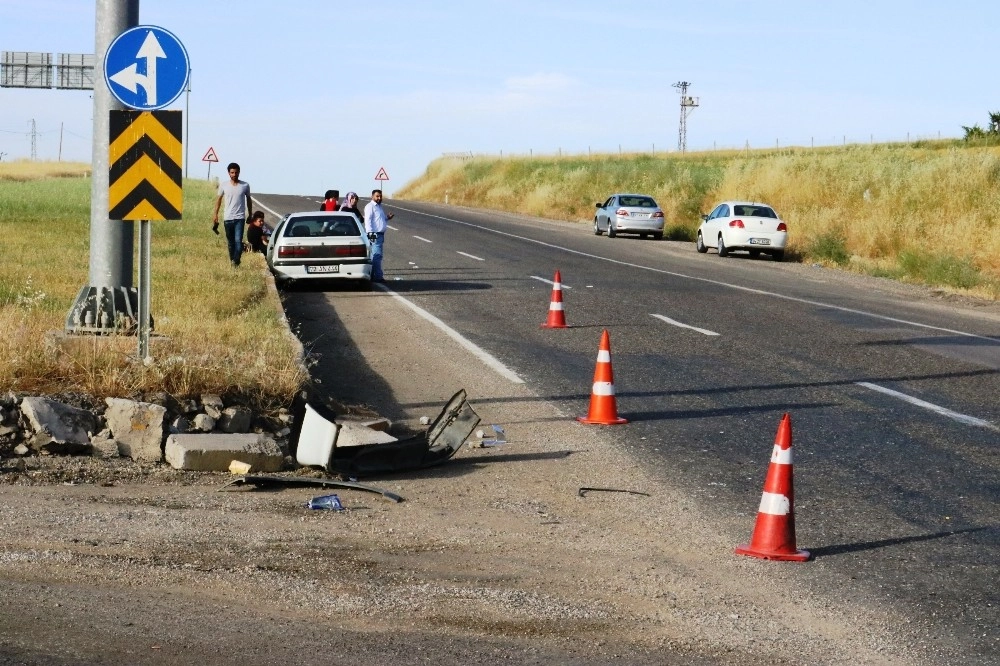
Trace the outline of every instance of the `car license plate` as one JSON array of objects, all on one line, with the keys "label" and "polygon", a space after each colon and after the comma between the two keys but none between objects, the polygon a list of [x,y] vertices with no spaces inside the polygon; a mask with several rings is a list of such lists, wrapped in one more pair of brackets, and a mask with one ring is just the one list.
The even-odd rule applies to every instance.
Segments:
[{"label": "car license plate", "polygon": [[650,214],[646,213],[637,212],[633,212],[632,211],[631,216],[635,218],[648,218]]},{"label": "car license plate", "polygon": [[339,273],[340,265],[322,265],[320,266],[306,266],[306,273]]},{"label": "car license plate", "polygon": [[770,245],[770,239],[750,238],[749,240],[749,244],[754,245]]}]

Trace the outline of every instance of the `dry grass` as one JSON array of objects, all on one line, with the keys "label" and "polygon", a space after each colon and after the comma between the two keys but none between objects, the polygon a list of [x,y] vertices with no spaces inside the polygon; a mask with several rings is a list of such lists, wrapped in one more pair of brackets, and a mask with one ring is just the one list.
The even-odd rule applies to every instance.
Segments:
[{"label": "dry grass", "polygon": [[675,154],[603,155],[457,159],[444,157],[431,164],[424,175],[398,192],[397,197],[451,203],[591,223],[595,204],[616,190],[653,194],[666,213],[668,238],[693,241],[702,214],[724,199],[748,199],[769,202],[790,225],[789,257],[943,288],[954,292],[994,299],[1000,298],[1000,147],[975,147],[952,141],[909,144],[865,145],[822,148]]},{"label": "dry grass", "polygon": [[19,260],[0,263],[0,388],[23,393],[56,393],[79,392],[94,396],[130,397],[164,391],[181,398],[208,392],[240,397],[265,409],[287,404],[308,377],[298,363],[296,347],[279,318],[280,303],[270,290],[262,255],[248,256],[238,271],[229,266],[224,237],[209,230],[214,191],[205,181],[188,180],[184,185],[184,220],[152,222],[152,312],[155,324],[151,345],[152,363],[139,363],[136,337],[65,335],[65,317],[89,274],[89,178],[53,178],[42,168],[31,176],[0,177],[0,228],[5,239],[5,255]]},{"label": "dry grass", "polygon": [[25,182],[51,178],[82,178],[89,177],[91,170],[91,164],[68,162],[34,161],[22,159],[8,162],[0,162],[0,181],[10,181]]}]

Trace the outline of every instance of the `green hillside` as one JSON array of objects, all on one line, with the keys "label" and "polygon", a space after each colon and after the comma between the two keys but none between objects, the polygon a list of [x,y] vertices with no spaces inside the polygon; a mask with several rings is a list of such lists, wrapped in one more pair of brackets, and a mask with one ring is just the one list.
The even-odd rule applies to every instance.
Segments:
[{"label": "green hillside", "polygon": [[789,246],[785,260],[819,263],[994,299],[1000,298],[1000,147],[974,147],[957,140],[902,144],[858,145],[812,149],[802,148],[721,152],[567,156],[440,158],[429,165],[426,172],[394,195],[399,198],[440,202],[592,224],[594,204],[616,191],[642,192],[654,196],[665,211],[667,239],[693,241],[701,216],[723,199],[749,199],[770,203],[789,225]]}]

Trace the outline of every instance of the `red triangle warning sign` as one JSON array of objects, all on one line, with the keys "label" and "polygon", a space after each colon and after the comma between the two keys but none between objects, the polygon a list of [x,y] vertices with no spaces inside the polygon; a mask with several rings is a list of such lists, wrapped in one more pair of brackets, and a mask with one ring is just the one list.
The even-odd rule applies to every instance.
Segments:
[{"label": "red triangle warning sign", "polygon": [[214,147],[210,147],[203,157],[201,161],[212,162],[218,162],[219,160],[214,149]]},{"label": "red triangle warning sign", "polygon": [[375,177],[375,180],[380,181],[385,181],[389,180],[389,178],[384,168],[385,167],[381,167]]}]

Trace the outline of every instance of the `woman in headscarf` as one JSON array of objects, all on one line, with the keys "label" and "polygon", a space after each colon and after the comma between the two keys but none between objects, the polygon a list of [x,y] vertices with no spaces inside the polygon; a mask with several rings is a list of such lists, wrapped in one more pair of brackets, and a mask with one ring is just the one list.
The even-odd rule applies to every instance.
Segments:
[{"label": "woman in headscarf", "polygon": [[357,206],[358,202],[358,196],[355,192],[351,191],[345,195],[343,202],[339,210],[342,211],[352,212],[359,220],[363,220],[363,217]]}]

